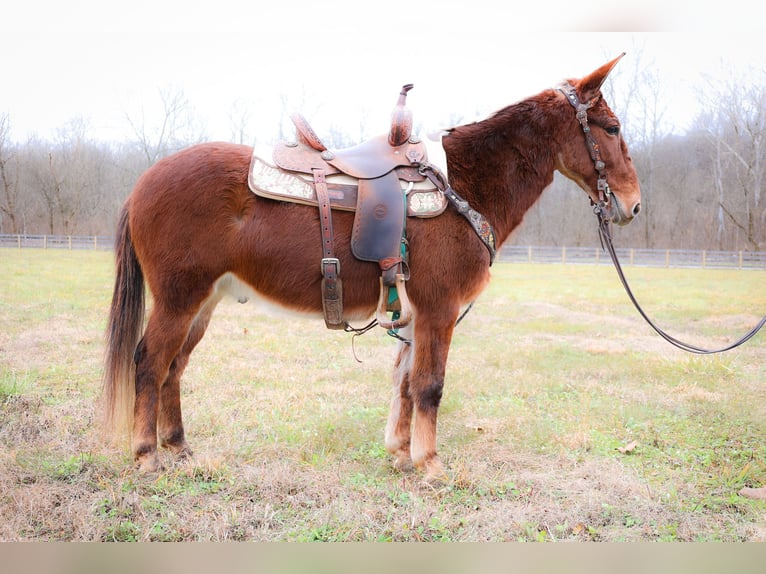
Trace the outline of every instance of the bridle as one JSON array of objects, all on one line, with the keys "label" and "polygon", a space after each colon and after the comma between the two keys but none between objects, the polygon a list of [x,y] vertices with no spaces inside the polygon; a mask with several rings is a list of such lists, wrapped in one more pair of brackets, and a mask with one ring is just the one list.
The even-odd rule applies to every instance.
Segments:
[{"label": "bridle", "polygon": [[654,323],[643,310],[631,290],[618,259],[612,240],[609,224],[610,220],[608,212],[608,208],[612,195],[606,179],[605,164],[601,158],[599,145],[596,141],[588,124],[587,111],[596,104],[600,96],[597,96],[585,103],[581,103],[573,86],[566,83],[558,88],[576,111],[576,116],[585,136],[586,143],[598,175],[597,188],[599,198],[598,203],[591,198],[591,203],[598,220],[598,229],[602,248],[608,252],[617,272],[619,278],[631,301],[639,313],[654,330],[664,339],[679,349],[692,353],[704,355],[722,353],[733,349],[743,344],[757,334],[766,323],[766,315],[761,319],[759,323],[744,336],[730,345],[717,349],[705,349],[681,341],[668,334]]},{"label": "bridle", "polygon": [[[612,194],[606,179],[605,164],[601,158],[600,148],[594,137],[588,124],[587,111],[597,103],[601,96],[599,95],[584,103],[580,102],[579,98],[574,87],[568,83],[564,83],[558,88],[564,95],[567,100],[576,111],[576,117],[580,125],[585,136],[586,144],[592,159],[598,176],[597,183],[597,190],[599,197],[599,202],[602,202],[605,206],[609,205]],[[591,204],[597,204],[592,199]]]}]

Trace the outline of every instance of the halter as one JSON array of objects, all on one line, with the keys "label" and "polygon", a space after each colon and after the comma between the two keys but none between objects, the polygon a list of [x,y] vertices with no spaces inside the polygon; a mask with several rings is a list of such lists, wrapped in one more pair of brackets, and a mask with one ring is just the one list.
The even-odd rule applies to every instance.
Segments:
[{"label": "halter", "polygon": [[[597,184],[597,189],[599,196],[599,203],[603,208],[609,204],[612,194],[606,179],[605,164],[601,158],[600,147],[594,138],[588,123],[587,110],[593,107],[601,96],[597,96],[585,103],[581,103],[577,95],[575,88],[568,83],[565,83],[557,89],[564,94],[567,100],[576,111],[576,117],[582,128],[588,149],[598,175]],[[596,205],[596,203],[591,198],[591,204]]]}]

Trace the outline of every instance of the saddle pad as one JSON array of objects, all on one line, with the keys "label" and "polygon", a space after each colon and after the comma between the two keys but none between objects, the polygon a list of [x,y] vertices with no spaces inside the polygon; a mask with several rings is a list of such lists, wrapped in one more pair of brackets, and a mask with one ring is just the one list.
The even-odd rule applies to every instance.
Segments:
[{"label": "saddle pad", "polygon": [[[248,180],[250,190],[257,195],[271,199],[311,205],[317,205],[317,198],[312,179],[296,174],[281,170],[253,154],[251,161]],[[328,194],[332,208],[349,211],[355,211],[357,200],[356,179],[340,175],[336,177],[327,177]]]},{"label": "saddle pad", "polygon": [[[263,159],[254,153],[251,160],[248,181],[249,188],[254,194],[271,199],[299,203],[307,205],[318,205],[311,176],[281,170]],[[439,215],[446,209],[447,201],[443,194],[428,181],[407,184],[405,191],[407,195],[407,216],[426,218]],[[355,212],[358,198],[358,180],[349,176],[339,174],[326,177],[331,208]]]}]

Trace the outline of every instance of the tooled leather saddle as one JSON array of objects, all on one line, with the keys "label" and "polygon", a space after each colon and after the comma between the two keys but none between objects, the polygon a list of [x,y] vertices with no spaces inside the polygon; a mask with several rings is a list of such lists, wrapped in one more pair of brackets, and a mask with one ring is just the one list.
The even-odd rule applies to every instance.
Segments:
[{"label": "tooled leather saddle", "polygon": [[405,106],[406,96],[412,85],[404,85],[393,112],[390,132],[373,138],[354,147],[338,150],[329,150],[301,115],[293,114],[292,119],[296,127],[297,141],[279,143],[273,148],[271,163],[254,153],[249,171],[249,187],[255,194],[274,199],[319,206],[323,254],[321,261],[323,310],[326,327],[333,329],[345,329],[340,262],[334,254],[332,220],[332,209],[355,211],[351,242],[352,253],[360,260],[377,262],[381,268],[380,291],[376,319],[383,328],[396,330],[411,322],[412,314],[405,286],[409,273],[407,263],[406,216],[433,217],[443,212],[447,203],[444,194],[422,172],[421,166],[429,165],[425,144],[412,135],[412,114]]}]

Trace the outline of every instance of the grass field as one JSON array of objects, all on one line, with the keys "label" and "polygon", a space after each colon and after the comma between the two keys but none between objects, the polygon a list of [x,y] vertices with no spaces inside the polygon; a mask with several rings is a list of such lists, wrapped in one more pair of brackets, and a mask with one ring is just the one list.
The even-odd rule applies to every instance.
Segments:
[{"label": "grass field", "polygon": [[[186,372],[183,393],[187,434],[197,456],[192,463],[173,464],[160,475],[142,476],[132,468],[129,452],[111,446],[95,425],[105,324],[113,277],[112,253],[4,249],[0,259],[0,540],[192,541],[197,540],[326,541],[766,541],[766,502],[739,497],[741,487],[766,487],[766,332],[727,354],[701,357],[679,352],[657,336],[633,310],[611,267],[499,264],[493,270],[494,280],[455,332],[439,422],[439,449],[453,480],[438,490],[422,484],[417,473],[401,474],[392,469],[383,442],[395,342],[379,329],[355,340],[356,362],[349,335],[326,330],[322,322],[267,315],[253,306],[223,301]],[[719,347],[747,331],[766,311],[765,272],[627,268],[627,274],[644,309],[671,334],[697,345]]]}]

